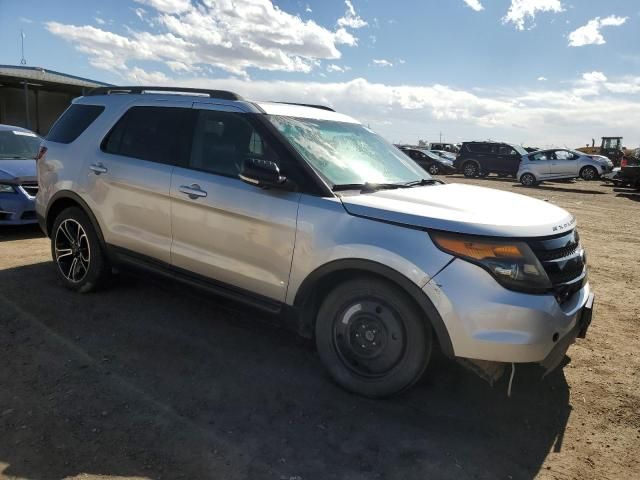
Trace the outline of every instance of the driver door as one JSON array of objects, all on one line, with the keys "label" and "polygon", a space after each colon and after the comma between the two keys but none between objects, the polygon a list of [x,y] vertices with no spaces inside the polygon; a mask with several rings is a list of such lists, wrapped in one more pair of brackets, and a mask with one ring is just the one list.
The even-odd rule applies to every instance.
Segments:
[{"label": "driver door", "polygon": [[294,247],[299,193],[270,189],[262,189],[242,182],[238,177],[242,163],[247,158],[260,158],[280,163],[281,157],[269,144],[247,115],[230,106],[203,104],[194,104],[197,111],[189,163],[186,168],[175,168],[172,176],[170,193],[172,203],[171,214],[173,239],[171,250],[171,261],[174,266],[239,289],[243,294],[248,292],[280,301],[285,299]]}]

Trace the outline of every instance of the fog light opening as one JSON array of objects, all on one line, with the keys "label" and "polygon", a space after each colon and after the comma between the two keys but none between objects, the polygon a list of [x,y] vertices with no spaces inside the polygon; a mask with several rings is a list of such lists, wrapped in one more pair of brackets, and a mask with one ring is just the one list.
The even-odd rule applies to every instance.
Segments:
[{"label": "fog light opening", "polygon": [[557,342],[557,341],[559,338],[559,333],[555,332],[552,338],[553,342]]}]

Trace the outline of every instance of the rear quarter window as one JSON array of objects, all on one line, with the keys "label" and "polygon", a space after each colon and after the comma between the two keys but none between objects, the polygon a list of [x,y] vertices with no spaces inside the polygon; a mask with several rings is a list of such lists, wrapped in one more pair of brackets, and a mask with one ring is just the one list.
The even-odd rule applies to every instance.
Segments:
[{"label": "rear quarter window", "polygon": [[137,106],[131,108],[121,117],[102,143],[102,150],[107,153],[160,163],[178,165],[182,166],[187,164],[189,158],[192,135],[193,110],[189,108],[145,106]]},{"label": "rear quarter window", "polygon": [[71,143],[83,133],[95,120],[104,110],[104,106],[74,104],[69,107],[55,123],[48,134],[45,140],[53,142],[67,144]]}]

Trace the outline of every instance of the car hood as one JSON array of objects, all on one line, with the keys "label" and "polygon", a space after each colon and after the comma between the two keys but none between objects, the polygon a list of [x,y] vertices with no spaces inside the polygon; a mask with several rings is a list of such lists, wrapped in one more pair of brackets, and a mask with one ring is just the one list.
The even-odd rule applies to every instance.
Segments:
[{"label": "car hood", "polygon": [[552,204],[526,196],[488,188],[459,184],[446,184],[442,185],[418,187],[404,189],[384,190],[372,193],[340,197],[344,207],[350,214],[409,226],[480,235],[508,237],[537,237],[554,235],[575,225],[575,218],[565,210]]},{"label": "car hood", "polygon": [[36,160],[10,159],[4,159],[0,158],[0,180],[6,180],[19,182],[26,181],[35,181],[37,177]]}]

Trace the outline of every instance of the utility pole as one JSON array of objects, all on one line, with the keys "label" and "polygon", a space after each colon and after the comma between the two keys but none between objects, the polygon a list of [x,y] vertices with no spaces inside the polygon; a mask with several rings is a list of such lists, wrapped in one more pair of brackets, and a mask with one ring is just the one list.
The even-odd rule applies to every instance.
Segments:
[{"label": "utility pole", "polygon": [[442,143],[442,132],[440,132],[439,135],[439,142]]},{"label": "utility pole", "polygon": [[21,29],[20,35],[21,41],[21,62],[20,60],[21,65],[26,65],[26,60],[24,56],[24,41],[25,35],[23,30]]}]

